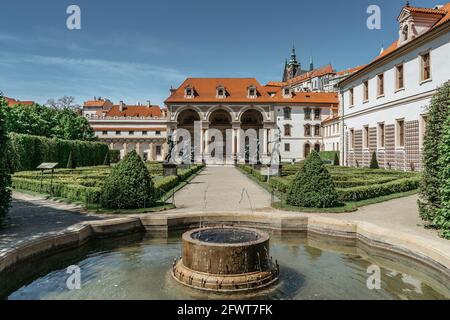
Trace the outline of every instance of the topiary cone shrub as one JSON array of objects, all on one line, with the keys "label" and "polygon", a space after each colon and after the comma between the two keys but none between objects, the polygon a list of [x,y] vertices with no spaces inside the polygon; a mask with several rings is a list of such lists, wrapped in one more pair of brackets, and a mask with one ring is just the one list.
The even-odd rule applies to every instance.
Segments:
[{"label": "topiary cone shrub", "polygon": [[318,153],[314,151],[310,155],[306,160],[301,168],[297,173],[288,189],[286,200],[287,204],[299,207],[306,207],[323,208],[334,207],[338,205],[338,194],[335,189],[334,182],[332,178],[321,159]]},{"label": "topiary cone shrub", "polygon": [[340,164],[340,162],[339,157],[337,152],[336,151],[334,158],[334,160],[333,165],[335,166],[339,166]]},{"label": "topiary cone shrub", "polygon": [[376,152],[373,152],[372,155],[370,165],[370,169],[379,169],[379,164],[378,164]]},{"label": "topiary cone shrub", "polygon": [[110,152],[108,151],[105,156],[105,158],[103,164],[103,165],[108,166],[112,165],[111,164]]},{"label": "topiary cone shrub", "polygon": [[102,188],[101,203],[103,207],[113,209],[135,209],[149,207],[153,205],[156,198],[154,184],[151,176],[143,161],[134,150],[126,155],[124,159],[120,163],[113,167],[109,176],[106,180]]},{"label": "topiary cone shrub", "polygon": [[72,151],[71,151],[69,155],[68,161],[67,164],[67,169],[76,169],[76,161]]}]

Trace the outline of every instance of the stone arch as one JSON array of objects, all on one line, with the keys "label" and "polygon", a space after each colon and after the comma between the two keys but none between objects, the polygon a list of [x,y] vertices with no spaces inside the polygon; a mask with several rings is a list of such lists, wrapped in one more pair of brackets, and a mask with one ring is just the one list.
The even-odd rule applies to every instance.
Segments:
[{"label": "stone arch", "polygon": [[242,108],[239,113],[237,119],[242,122],[242,118],[243,114],[250,110],[255,110],[259,111],[263,119],[263,122],[269,121],[267,114],[264,110],[264,109],[258,106],[247,106],[243,108]]},{"label": "stone arch", "polygon": [[235,113],[230,107],[219,105],[221,106],[216,106],[208,110],[208,111],[205,116],[205,121],[210,122],[211,118],[211,115],[217,111],[223,110],[224,111],[228,112],[231,119],[231,122],[235,121],[236,118]]},{"label": "stone arch", "polygon": [[311,144],[308,142],[307,141],[304,145],[303,153],[304,153],[303,155],[305,159],[308,157],[311,152]]},{"label": "stone arch", "polygon": [[186,106],[179,109],[175,112],[174,121],[177,121],[175,122],[179,123],[180,119],[179,119],[182,114],[184,114],[189,111],[197,113],[199,122],[200,121],[202,121],[203,115],[204,117],[203,113],[198,107],[194,106]]}]

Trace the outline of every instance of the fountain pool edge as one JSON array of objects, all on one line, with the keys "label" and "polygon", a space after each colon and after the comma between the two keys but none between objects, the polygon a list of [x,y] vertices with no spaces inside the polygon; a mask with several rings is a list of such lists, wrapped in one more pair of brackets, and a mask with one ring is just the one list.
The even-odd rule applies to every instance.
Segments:
[{"label": "fountain pool edge", "polygon": [[206,226],[234,225],[273,230],[284,232],[293,231],[301,231],[328,236],[358,239],[370,247],[382,249],[414,259],[450,277],[450,240],[448,245],[418,236],[412,236],[405,232],[380,227],[371,223],[355,221],[347,221],[330,218],[287,213],[219,213],[211,213],[206,216],[202,213],[174,214],[150,214],[95,221],[83,222],[72,226],[58,233],[52,233],[18,243],[11,247],[0,251],[0,273],[20,263],[33,259],[82,246],[92,239],[110,237],[137,232],[159,233],[175,230],[197,228],[201,223]]}]

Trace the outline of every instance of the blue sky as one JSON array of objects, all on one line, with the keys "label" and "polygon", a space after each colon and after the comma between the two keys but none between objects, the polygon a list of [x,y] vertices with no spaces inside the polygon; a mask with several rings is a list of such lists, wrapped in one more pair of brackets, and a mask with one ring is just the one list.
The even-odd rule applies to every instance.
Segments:
[{"label": "blue sky", "polygon": [[[0,0],[0,89],[5,95],[23,100],[34,100],[43,104],[49,99],[67,95],[74,96],[79,104],[95,96],[107,97],[116,102],[123,100],[127,103],[151,101],[162,106],[171,86],[178,87],[186,77],[255,77],[262,83],[281,80],[284,60],[288,58],[293,42],[303,66],[308,66],[311,53],[316,66],[332,63],[335,69],[339,70],[370,62],[379,52],[382,44],[386,47],[397,37],[397,17],[405,1],[394,0],[313,0],[270,0],[193,0],[149,1],[139,0],[117,1],[95,0],[42,0],[38,1],[12,0]],[[69,31],[66,27],[66,9],[72,3],[81,7],[82,29]],[[367,7],[372,4],[380,5],[382,16],[382,30],[370,30],[366,27]],[[430,7],[446,1],[411,0],[412,5]]]}]

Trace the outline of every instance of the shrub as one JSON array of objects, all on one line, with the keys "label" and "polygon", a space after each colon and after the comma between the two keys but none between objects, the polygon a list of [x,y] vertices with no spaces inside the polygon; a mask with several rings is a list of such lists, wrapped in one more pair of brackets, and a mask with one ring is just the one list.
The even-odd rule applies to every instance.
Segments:
[{"label": "shrub", "polygon": [[7,106],[6,102],[0,93],[0,226],[6,216],[10,206],[11,200],[11,182],[9,161],[8,154],[8,138],[6,133],[5,114],[5,109]]},{"label": "shrub", "polygon": [[78,140],[69,140],[51,139],[43,137],[23,134],[10,133],[9,136],[11,142],[10,149],[11,155],[14,160],[13,168],[17,171],[35,170],[36,167],[43,162],[54,162],[65,167],[68,162],[70,153],[73,152],[73,157],[77,159],[77,165],[82,167],[87,166],[94,166],[103,164],[106,153],[109,152],[108,146],[103,143],[82,141]]},{"label": "shrub", "polygon": [[338,166],[340,165],[340,161],[339,158],[338,153],[335,153],[333,163],[334,166]]},{"label": "shrub", "polygon": [[366,186],[361,186],[352,188],[342,189],[337,189],[339,196],[339,201],[343,202],[352,201],[359,201],[369,199],[387,195],[415,190],[419,187],[419,177],[414,177],[412,178],[407,178],[401,179],[383,184],[377,184]]},{"label": "shrub", "polygon": [[428,111],[427,122],[427,128],[424,140],[423,165],[424,163],[423,177],[420,186],[420,194],[419,207],[421,218],[428,221],[432,221],[435,219],[437,212],[441,207],[442,196],[441,194],[440,175],[443,169],[442,163],[439,159],[440,154],[439,149],[442,140],[444,127],[444,123],[450,114],[450,80],[437,90],[433,97]]},{"label": "shrub", "polygon": [[323,163],[317,152],[312,152],[300,170],[295,176],[288,190],[287,197],[287,203],[294,206],[303,207],[311,207],[322,208],[333,207],[337,205],[337,201],[338,195],[335,189],[333,180]]},{"label": "shrub", "polygon": [[109,151],[110,157],[110,163],[118,163],[120,160],[120,151],[118,150],[111,150]]},{"label": "shrub", "polygon": [[379,165],[377,159],[376,152],[373,152],[372,155],[370,165],[370,169],[379,169]]},{"label": "shrub", "polygon": [[271,177],[269,181],[269,186],[275,190],[280,191],[278,192],[286,193],[288,190],[290,183],[291,182],[283,178],[277,177]]},{"label": "shrub", "polygon": [[133,209],[151,207],[156,197],[155,193],[154,184],[150,174],[143,161],[134,150],[126,155],[124,159],[119,164],[112,168],[110,175],[106,180],[102,189],[101,202],[103,207],[113,209]]},{"label": "shrub", "polygon": [[111,157],[110,152],[107,152],[105,156],[105,158],[103,164],[103,165],[108,166],[110,166],[111,162],[110,157]]},{"label": "shrub", "polygon": [[76,161],[73,155],[72,150],[69,155],[69,158],[67,164],[67,168],[70,169],[76,169]]},{"label": "shrub", "polygon": [[440,156],[439,163],[442,168],[439,178],[440,191],[441,195],[441,208],[437,211],[436,216],[433,221],[433,225],[438,228],[443,230],[441,234],[445,238],[450,239],[450,164],[450,116],[448,116],[444,127],[444,131],[442,140],[439,147]]}]

